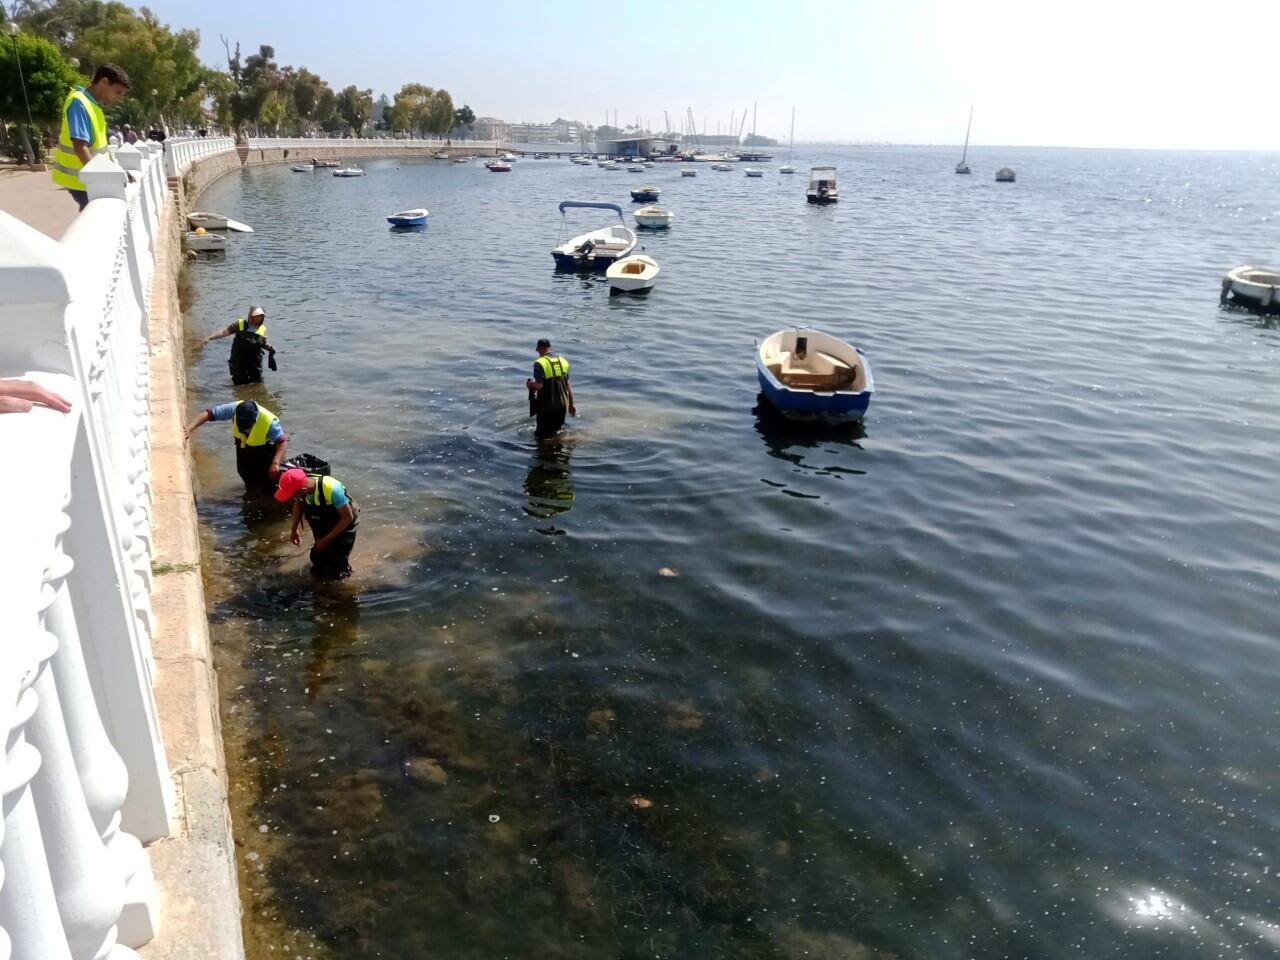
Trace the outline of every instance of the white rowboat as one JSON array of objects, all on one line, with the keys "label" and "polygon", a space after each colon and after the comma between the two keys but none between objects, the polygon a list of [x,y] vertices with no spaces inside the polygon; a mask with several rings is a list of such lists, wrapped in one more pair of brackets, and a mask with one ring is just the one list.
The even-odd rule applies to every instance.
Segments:
[{"label": "white rowboat", "polygon": [[674,219],[674,213],[660,206],[651,205],[640,208],[634,212],[634,217],[639,227],[651,229],[664,229],[669,228]]},{"label": "white rowboat", "polygon": [[642,255],[633,255],[614,262],[605,273],[611,287],[611,292],[644,294],[649,292],[654,285],[660,271],[659,265],[652,258]]},{"label": "white rowboat", "polygon": [[193,230],[200,228],[207,230],[228,230],[246,233],[254,233],[253,228],[245,224],[214,213],[199,211],[193,211],[187,215],[188,223]]},{"label": "white rowboat", "polygon": [[1223,279],[1220,302],[1270,312],[1280,312],[1280,268],[1259,267],[1246,265],[1230,270]]}]

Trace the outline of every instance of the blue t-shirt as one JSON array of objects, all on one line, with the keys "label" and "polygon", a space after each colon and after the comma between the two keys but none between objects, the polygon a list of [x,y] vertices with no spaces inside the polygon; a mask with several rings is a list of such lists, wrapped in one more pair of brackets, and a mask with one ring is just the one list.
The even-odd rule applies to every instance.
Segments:
[{"label": "blue t-shirt", "polygon": [[[89,144],[93,143],[92,123],[87,109],[83,103],[76,99],[69,104],[67,111],[67,118],[70,138],[81,140]],[[98,103],[84,86],[78,90],[83,93],[93,102]]]},{"label": "blue t-shirt", "polygon": [[[337,507],[341,507],[349,504],[350,500],[343,484],[335,479],[329,478],[331,480],[327,498],[332,506]],[[319,489],[313,493],[308,495],[310,497],[318,497]],[[319,485],[322,481],[318,479],[317,484]]]},{"label": "blue t-shirt", "polygon": [[[233,401],[208,408],[212,421],[229,421],[233,420],[238,403]],[[285,434],[277,416],[272,418],[267,434],[267,441],[274,444],[285,438]]]}]

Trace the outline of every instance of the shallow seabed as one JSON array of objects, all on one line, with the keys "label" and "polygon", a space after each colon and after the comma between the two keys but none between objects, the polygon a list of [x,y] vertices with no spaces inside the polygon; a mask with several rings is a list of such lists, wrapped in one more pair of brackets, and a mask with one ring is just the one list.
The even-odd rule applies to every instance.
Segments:
[{"label": "shallow seabed", "polygon": [[[376,161],[354,181],[263,167],[218,180],[200,204],[254,225],[223,262],[196,264],[192,340],[263,303],[281,367],[254,396],[281,415],[293,447],[326,457],[364,509],[352,581],[313,589],[279,507],[242,500],[222,425],[204,427],[194,442],[251,958],[274,958],[1013,958],[1254,957],[1280,950],[1273,875],[1280,810],[1275,694],[1279,681],[1276,327],[1216,305],[1223,270],[1280,252],[1280,158],[1274,155],[973,150],[973,177],[955,177],[952,150],[854,148],[796,155],[796,166],[836,162],[843,201],[825,209],[804,204],[805,178],[662,168],[636,175],[527,159],[501,177],[473,165]],[[864,347],[878,386],[864,430],[788,429],[757,408],[752,341],[792,323],[811,323]],[[643,241],[663,272],[649,298],[611,298],[601,280],[552,274],[560,199],[616,200],[640,182],[658,184],[677,224]],[[541,335],[570,358],[580,414],[557,445],[535,446],[523,383]],[[189,356],[193,405],[231,398],[223,341]],[[391,233],[383,216],[419,204],[432,210],[425,232]],[[603,224],[608,216],[579,213],[574,233]],[[1019,170],[1015,185],[991,182],[1004,164]]]}]

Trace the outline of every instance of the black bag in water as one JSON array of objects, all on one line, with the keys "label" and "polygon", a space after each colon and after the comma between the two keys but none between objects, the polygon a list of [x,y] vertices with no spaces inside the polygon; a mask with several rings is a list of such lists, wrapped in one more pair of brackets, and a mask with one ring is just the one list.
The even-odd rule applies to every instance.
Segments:
[{"label": "black bag in water", "polygon": [[528,389],[529,409],[529,416],[533,417],[537,415],[538,403],[538,391],[532,389]]},{"label": "black bag in water", "polygon": [[273,349],[269,349],[268,356],[268,366],[271,371],[277,371],[278,369],[276,358],[276,351]]},{"label": "black bag in water", "polygon": [[289,469],[298,468],[302,469],[309,474],[327,476],[331,475],[331,468],[328,462],[316,456],[304,452],[291,457],[280,465],[282,471]]}]

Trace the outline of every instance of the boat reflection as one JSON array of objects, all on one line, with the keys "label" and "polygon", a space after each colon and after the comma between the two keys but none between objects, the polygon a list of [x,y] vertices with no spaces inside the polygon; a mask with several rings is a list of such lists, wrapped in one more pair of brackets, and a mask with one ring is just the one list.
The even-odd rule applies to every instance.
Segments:
[{"label": "boat reflection", "polygon": [[[575,497],[570,465],[572,442],[568,438],[556,437],[538,443],[524,483],[524,490],[528,499],[523,509],[525,513],[539,520],[551,520],[569,511],[572,507]],[[553,524],[537,527],[538,532],[547,535],[563,535],[565,530]]]},{"label": "boat reflection", "polygon": [[[815,449],[830,445],[863,448],[859,441],[867,436],[864,420],[839,421],[816,419],[802,420],[781,416],[761,392],[752,411],[756,418],[755,428],[763,440],[770,456],[784,460],[800,467],[805,467],[804,455],[796,449]],[[821,471],[857,474],[864,474],[864,470],[839,467],[822,467]]]}]

